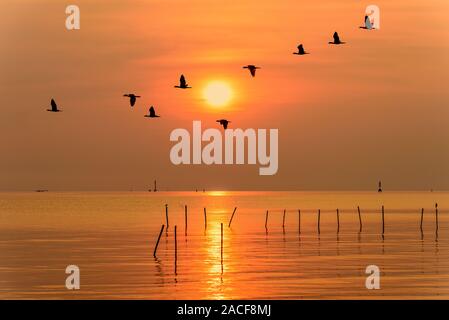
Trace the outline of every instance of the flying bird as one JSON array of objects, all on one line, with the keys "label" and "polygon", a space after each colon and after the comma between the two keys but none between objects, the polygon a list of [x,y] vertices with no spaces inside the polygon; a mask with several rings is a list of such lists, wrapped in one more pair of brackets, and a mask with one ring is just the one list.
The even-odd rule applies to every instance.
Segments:
[{"label": "flying bird", "polygon": [[374,29],[374,27],[368,15],[365,15],[364,22],[364,26],[360,26],[359,28],[366,29],[366,30],[370,30]]},{"label": "flying bird", "polygon": [[256,69],[260,69],[260,67],[257,67],[253,65],[249,65],[242,67],[248,69],[249,69],[250,73],[251,73],[252,77],[255,77],[256,73]]},{"label": "flying bird", "polygon": [[225,130],[227,129],[228,125],[231,121],[229,121],[225,119],[219,119],[221,120],[217,120],[215,121],[221,124],[219,125],[222,125]]},{"label": "flying bird", "polygon": [[144,117],[155,118],[160,117],[158,114],[157,116],[155,110],[153,106],[152,105],[149,109],[149,114],[145,115],[144,116]]},{"label": "flying bird", "polygon": [[337,32],[334,32],[333,37],[334,41],[333,42],[329,42],[329,44],[336,44],[334,45],[344,44],[345,42],[340,41],[340,40],[339,36]]},{"label": "flying bird", "polygon": [[178,86],[174,86],[175,88],[179,88],[183,89],[192,88],[190,87],[189,87],[185,79],[184,75],[181,75],[180,80],[180,85]]},{"label": "flying bird", "polygon": [[299,55],[303,55],[308,54],[307,51],[306,53],[303,47],[303,44],[299,44],[297,48],[298,48],[298,52],[294,52],[293,54]]},{"label": "flying bird", "polygon": [[130,99],[130,104],[132,108],[135,105],[136,101],[136,99],[142,97],[134,94],[124,94],[124,97],[129,97]]},{"label": "flying bird", "polygon": [[51,102],[51,109],[47,109],[47,111],[52,112],[61,112],[60,108],[59,110],[56,103],[54,99],[52,97]]}]

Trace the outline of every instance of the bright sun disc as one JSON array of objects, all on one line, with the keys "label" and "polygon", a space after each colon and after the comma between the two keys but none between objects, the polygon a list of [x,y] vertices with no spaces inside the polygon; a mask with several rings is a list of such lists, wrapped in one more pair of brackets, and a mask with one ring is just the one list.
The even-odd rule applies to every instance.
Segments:
[{"label": "bright sun disc", "polygon": [[220,81],[215,81],[210,83],[203,89],[203,97],[210,105],[215,106],[223,106],[229,103],[232,98],[232,90],[228,84]]}]

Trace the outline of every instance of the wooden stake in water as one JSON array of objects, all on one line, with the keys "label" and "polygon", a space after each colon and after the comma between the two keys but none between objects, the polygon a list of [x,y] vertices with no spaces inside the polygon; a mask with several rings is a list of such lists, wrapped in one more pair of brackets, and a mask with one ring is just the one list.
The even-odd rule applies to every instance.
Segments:
[{"label": "wooden stake in water", "polygon": [[423,222],[424,208],[422,208],[421,213],[420,228],[422,234],[423,232]]},{"label": "wooden stake in water", "polygon": [[223,223],[221,223],[221,259],[222,273],[223,271]]},{"label": "wooden stake in water", "polygon": [[357,208],[358,212],[359,222],[359,231],[361,234],[362,230],[362,223],[361,214],[359,206]]},{"label": "wooden stake in water", "polygon": [[267,229],[268,217],[268,209],[266,212],[265,228],[266,229]]},{"label": "wooden stake in water", "polygon": [[206,208],[204,208],[204,217],[205,231],[207,228],[207,217]]},{"label": "wooden stake in water", "polygon": [[285,228],[285,221],[286,213],[286,209],[284,209],[283,214],[283,223],[282,227]]},{"label": "wooden stake in water", "polygon": [[187,205],[185,205],[185,236],[187,236],[188,222],[187,207]]},{"label": "wooden stake in water", "polygon": [[382,234],[383,236],[385,231],[385,227],[384,212],[384,207],[382,204]]},{"label": "wooden stake in water", "polygon": [[337,234],[339,233],[340,225],[339,214],[339,210],[337,207],[336,211],[337,217]]},{"label": "wooden stake in water", "polygon": [[162,225],[161,228],[157,241],[155,247],[153,255],[155,259],[156,257],[157,250],[160,240],[161,236],[163,232],[165,225]]},{"label": "wooden stake in water", "polygon": [[175,225],[174,229],[174,233],[175,247],[175,276],[177,273],[177,226]]},{"label": "wooden stake in water", "polygon": [[318,209],[318,226],[317,224],[318,230],[318,234],[320,234],[320,209]]},{"label": "wooden stake in water", "polygon": [[166,219],[167,230],[166,228],[167,232],[168,230],[169,225],[168,214],[168,206],[169,205],[165,204]]},{"label": "wooden stake in water", "polygon": [[435,203],[435,211],[436,227],[436,232],[438,233],[439,226],[438,217],[438,205],[439,204]]},{"label": "wooden stake in water", "polygon": [[299,235],[301,232],[301,211],[302,210],[298,209],[298,219],[299,225],[298,224]]},{"label": "wooden stake in water", "polygon": [[235,207],[230,219],[228,226],[230,228],[234,215],[236,211],[237,207]]}]

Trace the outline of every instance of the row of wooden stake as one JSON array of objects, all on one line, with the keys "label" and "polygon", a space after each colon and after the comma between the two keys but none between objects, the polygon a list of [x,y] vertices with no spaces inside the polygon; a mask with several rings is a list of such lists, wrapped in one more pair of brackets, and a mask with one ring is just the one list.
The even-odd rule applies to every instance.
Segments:
[{"label": "row of wooden stake", "polygon": [[[187,205],[184,206],[185,224],[185,235],[187,235],[188,223],[188,209]],[[166,203],[165,207],[166,221],[166,229],[168,232],[169,222],[168,210],[168,206]],[[207,212],[205,207],[204,210],[204,228],[207,229]],[[229,229],[231,226],[231,224],[235,214],[237,207],[235,207],[232,214],[229,222],[228,225]]]},{"label": "row of wooden stake", "polygon": [[[162,225],[156,244],[154,251],[153,256],[156,257],[157,249],[162,235],[165,227],[165,225]],[[174,228],[175,246],[175,265],[177,265],[177,228],[176,224]],[[383,205],[381,209],[382,219],[382,237],[385,232],[385,210]],[[436,202],[435,207],[435,212],[436,232],[438,233],[439,226],[438,217],[438,205]],[[360,207],[358,205],[357,209],[359,221],[359,232],[362,233],[362,220]],[[185,234],[187,237],[188,219],[188,214],[187,205],[183,208],[185,208]],[[221,260],[223,263],[223,223],[221,223]],[[318,214],[317,229],[319,235],[320,233],[320,229],[321,211],[322,210],[318,209]],[[340,230],[340,224],[339,209],[336,209],[337,219],[337,234]],[[422,208],[421,213],[420,228],[422,234],[423,228],[424,208]],[[166,213],[166,230],[168,230],[169,223],[168,214],[168,207],[169,206],[165,205]],[[298,210],[299,233],[301,233],[301,210]],[[228,226],[230,229],[237,207],[235,207],[230,219]],[[265,220],[265,228],[268,232],[268,222],[269,212],[267,209]],[[206,208],[204,208],[204,226],[207,230],[207,215]],[[286,211],[284,208],[283,215],[283,220],[282,227],[285,228]]]},{"label": "row of wooden stake", "polygon": [[[386,234],[385,233],[385,209],[383,205],[381,209],[382,223],[382,235]],[[436,202],[435,207],[435,217],[436,231],[437,233],[439,228],[438,213],[438,205]],[[361,234],[363,225],[362,222],[361,211],[358,205],[357,209],[359,221],[359,231]],[[317,229],[319,235],[320,233],[321,210],[318,209],[317,222]],[[337,234],[340,230],[340,220],[339,209],[336,209],[337,221]],[[420,229],[423,233],[423,228],[424,208],[422,208],[421,211]],[[299,234],[301,231],[301,210],[298,210],[299,230]],[[268,230],[268,220],[269,212],[267,209],[265,220],[265,229]],[[285,228],[286,211],[284,208],[283,215],[283,222],[282,227]]]}]

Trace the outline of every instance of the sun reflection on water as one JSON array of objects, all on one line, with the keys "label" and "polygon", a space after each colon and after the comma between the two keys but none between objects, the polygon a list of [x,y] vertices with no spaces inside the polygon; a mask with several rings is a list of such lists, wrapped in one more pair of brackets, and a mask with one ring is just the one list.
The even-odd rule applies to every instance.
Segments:
[{"label": "sun reflection on water", "polygon": [[207,192],[207,195],[212,196],[218,196],[216,197],[227,196],[228,194],[228,192],[224,191],[211,191]]}]

